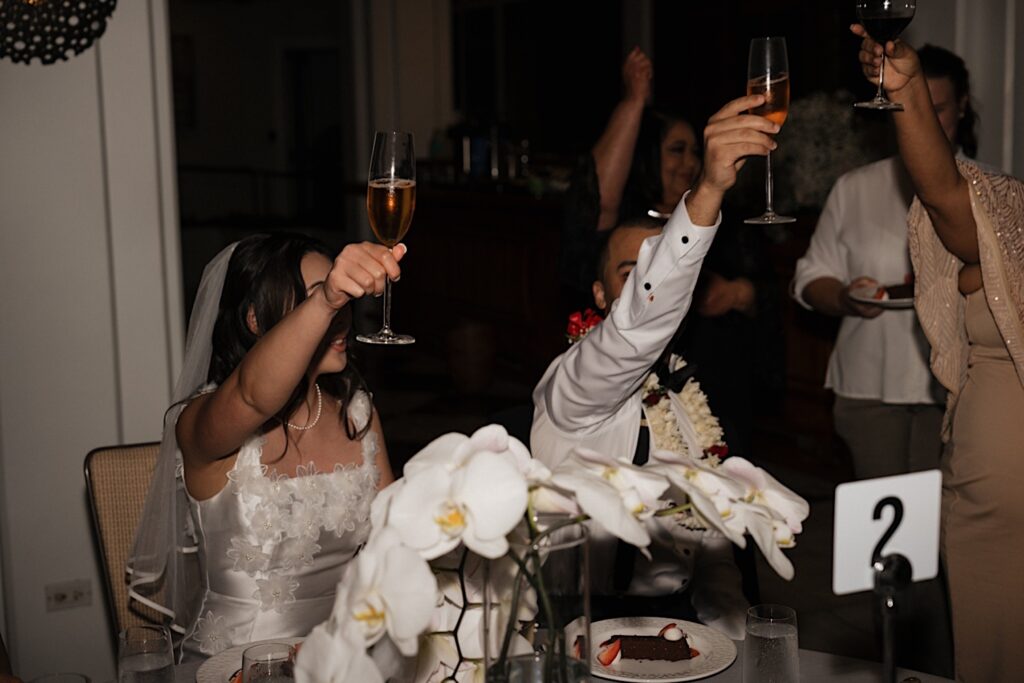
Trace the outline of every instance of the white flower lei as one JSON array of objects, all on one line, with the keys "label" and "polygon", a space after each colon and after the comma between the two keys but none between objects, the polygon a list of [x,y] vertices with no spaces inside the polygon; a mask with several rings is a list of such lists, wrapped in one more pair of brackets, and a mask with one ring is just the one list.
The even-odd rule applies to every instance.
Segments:
[{"label": "white flower lei", "polygon": [[[688,455],[688,448],[678,426],[675,414],[672,409],[668,390],[662,387],[657,373],[652,371],[643,385],[642,392],[651,438],[656,449]],[[699,444],[703,452],[697,456],[716,460],[712,465],[717,464],[718,456],[711,451],[715,446],[725,449],[724,433],[716,416],[712,413],[706,396],[695,378],[691,377],[677,395],[684,410],[695,430]],[[682,357],[672,354],[669,361],[669,371],[675,372],[688,365]],[[660,400],[653,402],[653,396],[660,396]]]}]

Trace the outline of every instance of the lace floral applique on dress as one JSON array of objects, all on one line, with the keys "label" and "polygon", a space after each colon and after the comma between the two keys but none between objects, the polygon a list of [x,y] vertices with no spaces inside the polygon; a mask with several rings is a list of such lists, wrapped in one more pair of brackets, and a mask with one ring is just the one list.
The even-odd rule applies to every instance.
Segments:
[{"label": "lace floral applique on dress", "polygon": [[205,615],[198,620],[193,637],[199,644],[200,651],[207,655],[214,655],[226,649],[231,643],[231,631],[228,627],[224,618],[214,615],[212,611],[208,611]]},{"label": "lace floral applique on dress", "polygon": [[378,478],[374,462],[378,448],[377,435],[369,432],[362,441],[363,463],[337,464],[331,472],[319,472],[313,462],[296,467],[296,477],[280,474],[259,462],[260,447],[240,455],[235,470],[228,476],[232,483],[232,493],[253,508],[250,531],[242,530],[231,539],[232,548],[226,551],[236,570],[244,571],[254,578],[257,586],[252,597],[259,601],[261,610],[281,612],[289,604],[295,601],[295,592],[301,584],[293,575],[297,569],[312,565],[322,546],[317,542],[322,532],[332,532],[338,538],[365,527]]},{"label": "lace floral applique on dress", "polygon": [[[264,620],[296,610],[308,611],[309,600],[319,600],[325,590],[333,591],[336,579],[328,579],[329,588],[322,585],[332,560],[317,560],[339,555],[339,567],[353,556],[368,534],[370,508],[380,478],[375,463],[379,448],[379,437],[371,431],[361,441],[362,463],[336,464],[331,471],[320,472],[313,462],[298,466],[292,478],[260,462],[265,439],[256,436],[240,448],[233,470],[227,474],[228,485],[218,501],[199,503],[219,519],[229,513],[235,520],[217,542],[207,538],[207,551],[224,559],[210,563],[219,566],[232,587],[230,597],[254,600],[253,608],[260,616],[248,617],[222,604],[208,593],[207,605],[192,634],[201,652],[209,655],[250,639],[251,619]],[[358,430],[372,418],[372,405],[365,393],[359,392],[349,408],[349,417]],[[288,615],[289,624],[296,618]]]}]

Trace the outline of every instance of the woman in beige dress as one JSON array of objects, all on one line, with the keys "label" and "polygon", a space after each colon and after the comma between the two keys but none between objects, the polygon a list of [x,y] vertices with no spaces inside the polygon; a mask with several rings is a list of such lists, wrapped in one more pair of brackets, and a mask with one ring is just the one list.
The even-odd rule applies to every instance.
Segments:
[{"label": "woman in beige dress", "polygon": [[[911,254],[916,278],[915,306],[932,348],[931,366],[937,378],[950,391],[942,435],[946,443],[943,461],[943,556],[949,579],[957,680],[984,683],[1019,680],[1024,629],[1024,309],[1024,182],[955,158],[943,135],[943,112],[934,110],[916,53],[902,42],[886,44],[885,86],[891,99],[904,105],[905,111],[894,114],[900,152],[918,194],[908,218]],[[852,27],[864,40],[859,58],[870,81],[878,82],[883,47],[869,39],[861,26]]]}]

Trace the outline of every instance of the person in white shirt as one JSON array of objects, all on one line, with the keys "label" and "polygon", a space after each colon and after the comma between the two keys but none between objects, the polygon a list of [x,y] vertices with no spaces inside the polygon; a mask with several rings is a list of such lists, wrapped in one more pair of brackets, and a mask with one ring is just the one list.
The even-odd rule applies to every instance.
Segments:
[{"label": "person in white shirt", "polygon": [[[826,377],[826,386],[836,393],[834,410],[835,428],[850,450],[856,478],[863,479],[938,468],[942,451],[941,436],[945,394],[929,368],[930,350],[914,309],[890,310],[851,299],[853,289],[900,283],[912,272],[907,239],[907,214],[914,196],[910,179],[899,157],[891,157],[854,170],[839,178],[828,197],[806,255],[798,261],[792,288],[795,299],[807,308],[843,318]],[[950,620],[943,578],[914,584],[911,590],[912,607],[901,618],[896,635],[901,666],[952,677]],[[933,105],[948,141],[970,157],[976,153],[975,115],[971,107],[966,67],[961,59],[943,48],[924,46],[919,54]]]},{"label": "person in white shirt", "polygon": [[843,318],[829,363],[824,385],[835,393],[834,413],[835,429],[851,452],[855,478],[867,479],[938,467],[943,397],[928,365],[929,348],[912,306],[901,309],[887,309],[855,300],[851,294],[877,291],[879,286],[904,283],[911,272],[905,221],[913,195],[900,159],[892,157],[859,168],[840,177],[828,197],[806,254],[797,262],[792,288],[795,300],[806,308]]},{"label": "person in white shirt", "polygon": [[[662,230],[629,229],[612,236],[608,266],[612,276],[602,283],[598,305],[610,309],[603,322],[552,362],[535,390],[531,447],[536,458],[555,467],[576,447],[587,447],[629,462],[637,452],[643,409],[640,387],[671,340],[690,305],[701,265],[721,221],[720,207],[726,191],[732,187],[747,155],[764,155],[776,146],[771,136],[778,132],[778,126],[764,118],[745,114],[764,99],[757,94],[732,101],[711,118],[704,132],[705,164],[697,184],[684,197]],[[740,593],[740,577],[733,561],[730,542],[723,538],[705,540],[701,532],[656,526],[651,563],[639,557],[624,591],[631,595],[656,596],[683,592],[694,579],[693,604],[699,619],[741,639],[746,602]],[[591,546],[595,593],[613,594],[624,589],[614,585],[618,545],[612,537],[596,533]]]},{"label": "person in white shirt", "polygon": [[[912,307],[895,310],[856,301],[851,293],[904,282],[912,273],[908,249],[906,218],[913,196],[910,180],[899,157],[891,157],[853,170],[838,179],[826,202],[807,252],[797,263],[792,289],[795,300],[806,308],[843,318],[824,384],[835,392],[834,418],[836,430],[850,450],[856,479],[865,479],[937,468],[940,456],[944,393],[929,368],[929,346]],[[931,97],[949,142],[972,155],[976,152],[975,117],[968,97],[957,84],[955,64],[962,61],[944,49],[926,46],[920,54]]]}]

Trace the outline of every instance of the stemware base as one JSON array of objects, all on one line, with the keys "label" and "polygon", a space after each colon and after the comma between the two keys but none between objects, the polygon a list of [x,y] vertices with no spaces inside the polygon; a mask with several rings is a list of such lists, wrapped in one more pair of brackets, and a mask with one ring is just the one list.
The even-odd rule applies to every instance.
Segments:
[{"label": "stemware base", "polygon": [[900,104],[884,98],[877,97],[871,100],[854,103],[855,108],[889,111],[903,111],[904,107]]},{"label": "stemware base", "polygon": [[368,344],[383,345],[407,345],[415,343],[415,339],[412,335],[397,334],[390,330],[382,330],[373,334],[360,334],[356,336],[357,341]]},{"label": "stemware base", "polygon": [[796,222],[796,218],[777,214],[769,210],[760,216],[746,219],[744,221],[745,224],[767,225],[792,223]]}]

